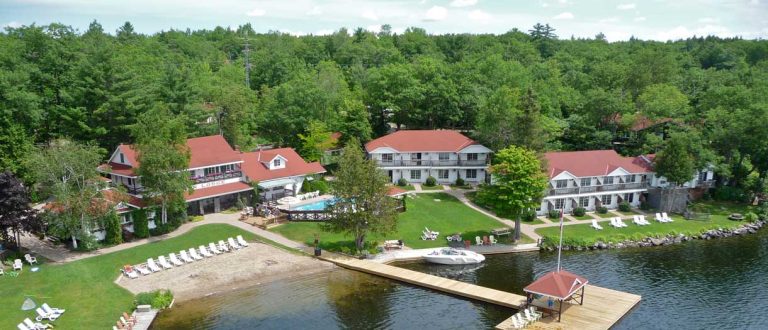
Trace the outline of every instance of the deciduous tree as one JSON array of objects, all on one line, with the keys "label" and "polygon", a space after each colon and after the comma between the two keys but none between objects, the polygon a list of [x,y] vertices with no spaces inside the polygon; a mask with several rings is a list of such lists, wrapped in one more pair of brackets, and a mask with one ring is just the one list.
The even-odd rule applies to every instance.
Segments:
[{"label": "deciduous tree", "polygon": [[19,238],[22,233],[40,230],[40,222],[36,211],[32,209],[27,188],[23,185],[22,181],[9,171],[0,172],[0,237],[6,246],[19,246],[20,242]]}]

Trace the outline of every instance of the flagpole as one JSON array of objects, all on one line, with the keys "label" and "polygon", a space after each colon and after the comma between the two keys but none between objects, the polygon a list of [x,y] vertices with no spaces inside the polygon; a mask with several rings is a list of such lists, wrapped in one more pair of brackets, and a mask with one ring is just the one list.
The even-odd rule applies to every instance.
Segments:
[{"label": "flagpole", "polygon": [[560,210],[560,237],[559,241],[558,250],[557,267],[556,272],[559,272],[561,268],[561,256],[563,237],[563,210]]}]

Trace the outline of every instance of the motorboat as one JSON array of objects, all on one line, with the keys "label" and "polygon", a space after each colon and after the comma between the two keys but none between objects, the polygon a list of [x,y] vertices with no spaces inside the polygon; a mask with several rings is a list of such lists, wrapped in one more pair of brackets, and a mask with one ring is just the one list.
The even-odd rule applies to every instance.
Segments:
[{"label": "motorboat", "polygon": [[437,250],[423,256],[428,262],[447,265],[457,265],[478,264],[485,260],[485,256],[471,251],[451,248],[445,248]]}]

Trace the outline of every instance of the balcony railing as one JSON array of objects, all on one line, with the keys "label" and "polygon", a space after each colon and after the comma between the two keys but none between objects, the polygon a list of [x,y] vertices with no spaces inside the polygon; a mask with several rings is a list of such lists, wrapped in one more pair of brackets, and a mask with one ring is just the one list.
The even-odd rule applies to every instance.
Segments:
[{"label": "balcony railing", "polygon": [[561,188],[549,189],[548,195],[559,195],[576,194],[596,192],[611,191],[627,190],[632,189],[644,189],[648,187],[648,184],[644,182],[640,183],[628,183],[596,186],[580,187]]},{"label": "balcony railing", "polygon": [[390,167],[414,167],[419,166],[423,167],[426,166],[430,167],[447,166],[484,166],[489,164],[489,159],[485,159],[481,160],[406,160],[378,161],[379,166]]},{"label": "balcony railing", "polygon": [[242,171],[230,171],[232,172],[220,173],[210,174],[206,176],[198,177],[192,177],[194,184],[198,184],[229,179],[232,178],[238,178],[242,177]]}]

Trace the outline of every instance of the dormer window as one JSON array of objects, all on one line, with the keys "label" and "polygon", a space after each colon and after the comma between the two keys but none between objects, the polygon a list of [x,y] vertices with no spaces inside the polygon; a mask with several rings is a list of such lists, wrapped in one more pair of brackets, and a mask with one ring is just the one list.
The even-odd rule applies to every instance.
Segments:
[{"label": "dormer window", "polygon": [[277,159],[274,159],[273,163],[273,167],[280,167],[281,165],[281,161],[278,157]]},{"label": "dormer window", "polygon": [[120,158],[120,163],[124,163],[123,164],[125,163],[124,157],[124,154],[121,153],[119,154]]}]

